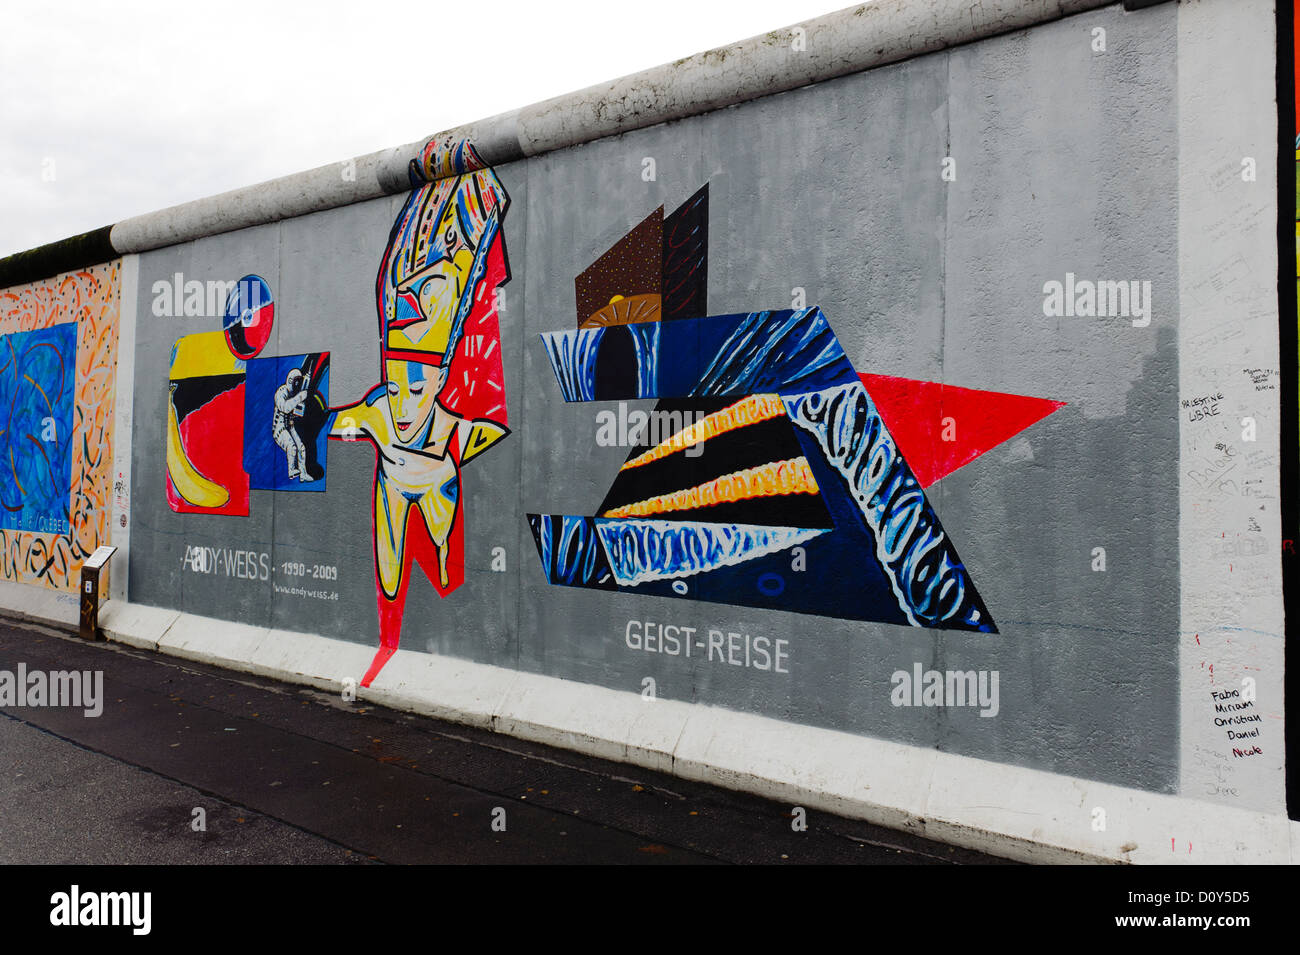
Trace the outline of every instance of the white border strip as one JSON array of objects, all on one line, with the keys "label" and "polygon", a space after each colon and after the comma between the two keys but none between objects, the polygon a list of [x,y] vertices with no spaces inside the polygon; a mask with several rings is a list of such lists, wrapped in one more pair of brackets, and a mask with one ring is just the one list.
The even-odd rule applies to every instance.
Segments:
[{"label": "white border strip", "polygon": [[[1178,9],[1179,207],[1179,398],[1211,401],[1179,412],[1180,720],[1181,793],[1248,810],[1285,813],[1284,630],[1281,565],[1279,345],[1277,225],[1277,128],[1274,0],[1185,0]],[[1248,685],[1254,688],[1255,702],[1242,704]],[[1216,701],[1212,693],[1240,695]],[[1228,733],[1260,734],[1234,739]],[[1224,721],[1255,717],[1245,724]],[[1255,438],[1245,436],[1252,420]]]},{"label": "white border strip", "polygon": [[112,508],[110,517],[109,540],[118,550],[109,566],[109,599],[125,600],[127,592],[131,524],[130,518],[131,468],[132,457],[137,303],[139,256],[129,255],[120,258],[119,285],[118,336],[116,350],[113,456]]}]

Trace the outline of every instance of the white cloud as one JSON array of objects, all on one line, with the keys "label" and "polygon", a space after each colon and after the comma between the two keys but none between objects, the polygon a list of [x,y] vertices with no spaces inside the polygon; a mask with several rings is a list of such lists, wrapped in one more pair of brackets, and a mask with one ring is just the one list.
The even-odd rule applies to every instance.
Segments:
[{"label": "white cloud", "polygon": [[305,3],[240,0],[196,6],[142,0],[108,3],[53,1],[6,10],[0,46],[0,257],[159,208],[429,136],[433,133],[826,13],[843,6],[843,0],[740,0],[734,3],[658,0],[635,5],[607,0],[552,0],[548,3],[479,1],[425,4],[387,0]]}]

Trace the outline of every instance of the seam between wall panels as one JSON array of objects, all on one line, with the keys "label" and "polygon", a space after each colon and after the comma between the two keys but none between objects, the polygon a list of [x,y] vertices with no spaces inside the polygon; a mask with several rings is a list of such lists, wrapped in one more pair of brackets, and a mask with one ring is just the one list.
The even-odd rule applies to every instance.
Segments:
[{"label": "seam between wall panels", "polygon": [[[131,497],[135,376],[135,350],[138,302],[139,255],[130,254],[120,259],[115,388],[113,443],[114,477],[109,542],[119,548],[110,571],[110,599],[128,600],[131,524]],[[118,492],[119,482],[125,488]]]},{"label": "seam between wall panels", "polygon": [[[519,396],[517,414],[518,466],[516,486],[517,498],[515,537],[518,552],[509,557],[515,581],[514,622],[514,649],[513,668],[517,673],[522,667],[524,568],[531,531],[527,528],[525,483],[526,475],[523,436],[527,432],[528,386],[527,379],[527,287],[529,271],[525,266],[523,280],[511,296],[511,300],[517,302],[519,311],[516,351],[517,357],[517,392]],[[528,252],[528,231],[532,199],[531,162],[515,163],[521,168],[524,180],[524,202],[520,203],[523,218],[522,229],[516,228],[513,233],[522,237],[523,251],[521,261],[526,263]],[[496,714],[492,723],[495,730]]]},{"label": "seam between wall panels", "polygon": [[[949,191],[956,182],[946,182],[941,177],[942,229],[939,252],[940,262],[940,297],[939,380],[946,383],[948,379],[946,364],[948,327],[948,250],[951,209]],[[953,55],[951,49],[941,52],[944,59],[944,158],[952,157],[952,94],[953,86],[952,77]],[[939,631],[930,630],[931,668],[938,671],[946,670],[943,640]],[[936,708],[934,712],[935,726],[935,749],[943,752],[943,736],[949,725],[946,708]],[[947,494],[941,481],[933,490],[937,492],[935,504],[943,512]]]}]

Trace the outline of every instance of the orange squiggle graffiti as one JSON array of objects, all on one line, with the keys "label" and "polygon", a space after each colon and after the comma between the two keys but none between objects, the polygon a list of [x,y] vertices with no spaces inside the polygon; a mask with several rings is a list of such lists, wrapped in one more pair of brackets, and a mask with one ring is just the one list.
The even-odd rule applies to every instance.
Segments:
[{"label": "orange squiggle graffiti", "polygon": [[705,417],[674,435],[654,448],[625,463],[620,470],[627,470],[648,464],[713,437],[744,427],[784,415],[785,409],[781,398],[773,393],[748,396],[721,410]]},{"label": "orange squiggle graffiti", "polygon": [[0,336],[70,322],[77,322],[76,394],[70,499],[69,532],[60,534],[0,529],[0,579],[75,591],[82,563],[96,547],[109,541],[110,531],[114,413],[118,331],[120,262],[113,262],[0,292]]},{"label": "orange squiggle graffiti", "polygon": [[819,490],[807,459],[801,456],[791,459],[773,462],[731,473],[694,487],[664,494],[606,511],[602,516],[609,518],[642,517],[682,510],[691,510],[760,497],[800,494],[817,494]]}]

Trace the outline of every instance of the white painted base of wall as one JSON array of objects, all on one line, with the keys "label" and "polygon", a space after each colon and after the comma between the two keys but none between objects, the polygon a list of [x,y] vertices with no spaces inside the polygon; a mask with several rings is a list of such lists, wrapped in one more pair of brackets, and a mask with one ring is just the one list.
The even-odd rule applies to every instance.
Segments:
[{"label": "white painted base of wall", "polygon": [[0,607],[5,615],[13,619],[26,620],[68,628],[77,629],[79,625],[79,606],[77,594],[59,591],[38,586],[0,580]]},{"label": "white painted base of wall", "polygon": [[[1300,860],[1300,826],[1286,818],[985,761],[696,704],[642,699],[641,695],[400,649],[369,689],[358,689],[358,700],[432,716],[802,806],[877,823],[948,843],[1023,861],[1050,863],[1294,863]],[[113,641],[341,693],[344,680],[366,671],[374,648],[314,635],[259,628],[119,601],[110,601],[100,610],[103,633]],[[66,606],[54,592],[10,585],[0,587],[0,604],[16,616],[67,627],[76,623],[76,604]],[[1093,831],[1094,808],[1105,809],[1106,830]]]}]

